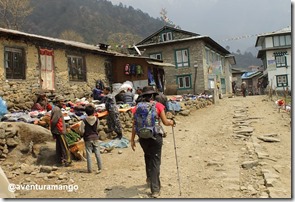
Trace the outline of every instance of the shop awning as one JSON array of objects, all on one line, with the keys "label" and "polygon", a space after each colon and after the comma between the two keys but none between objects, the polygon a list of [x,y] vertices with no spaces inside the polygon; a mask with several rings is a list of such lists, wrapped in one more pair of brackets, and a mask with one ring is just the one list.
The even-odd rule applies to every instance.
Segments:
[{"label": "shop awning", "polygon": [[151,61],[147,61],[148,64],[156,65],[157,66],[170,67],[174,67],[176,66],[170,63],[164,63]]}]

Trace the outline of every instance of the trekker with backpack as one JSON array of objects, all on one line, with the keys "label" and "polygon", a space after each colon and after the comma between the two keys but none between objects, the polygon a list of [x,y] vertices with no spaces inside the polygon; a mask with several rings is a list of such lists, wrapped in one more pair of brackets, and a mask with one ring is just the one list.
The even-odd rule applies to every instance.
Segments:
[{"label": "trekker with backpack", "polygon": [[143,150],[144,154],[146,170],[146,181],[151,190],[151,196],[156,199],[160,194],[161,183],[160,182],[160,172],[161,156],[163,140],[163,131],[161,131],[161,127],[159,125],[160,120],[167,126],[175,126],[175,122],[166,118],[165,111],[165,106],[158,102],[154,101],[154,97],[158,94],[153,88],[152,86],[147,86],[143,88],[140,101],[137,105],[132,111],[134,118],[132,130],[131,143],[132,150],[135,151],[135,135],[137,134],[139,138],[139,142]]}]

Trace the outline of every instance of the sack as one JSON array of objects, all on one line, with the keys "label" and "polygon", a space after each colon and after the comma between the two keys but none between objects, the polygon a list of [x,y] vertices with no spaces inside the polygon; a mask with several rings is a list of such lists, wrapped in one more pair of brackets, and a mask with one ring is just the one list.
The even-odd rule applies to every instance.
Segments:
[{"label": "sack", "polygon": [[135,129],[138,136],[145,139],[151,138],[155,139],[154,135],[159,131],[157,130],[156,129],[157,124],[156,121],[158,120],[158,116],[155,105],[157,103],[153,102],[151,103],[149,102],[139,102],[134,116],[135,125]]}]

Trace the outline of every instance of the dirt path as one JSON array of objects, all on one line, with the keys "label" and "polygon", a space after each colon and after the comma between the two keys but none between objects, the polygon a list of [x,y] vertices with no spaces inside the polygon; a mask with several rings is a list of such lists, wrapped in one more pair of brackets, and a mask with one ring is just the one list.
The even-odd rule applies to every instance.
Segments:
[{"label": "dirt path", "polygon": [[[172,130],[166,126],[168,135],[164,140],[161,170],[161,181],[162,185],[161,198],[291,198],[291,138],[290,115],[284,112],[279,113],[272,101],[265,101],[266,96],[250,96],[245,98],[239,97],[222,99],[219,103],[191,112],[190,116],[185,117],[181,116],[176,116],[177,126],[174,131],[180,179],[181,197],[179,187]],[[100,175],[84,173],[86,166],[86,162],[75,162],[74,166],[69,168],[62,168],[55,172],[56,176],[66,171],[67,183],[79,185],[79,190],[73,192],[59,191],[22,191],[17,194],[17,198],[147,198],[149,191],[145,184],[145,175],[143,153],[138,142],[135,153],[130,148],[124,149],[116,149],[109,153],[102,154],[104,169]],[[60,182],[54,177],[44,180],[30,176],[34,182],[44,184],[56,184]],[[267,134],[281,141],[279,142],[266,142],[256,138]],[[20,176],[11,180],[17,184],[27,176]],[[243,133],[241,130],[249,131]]]}]

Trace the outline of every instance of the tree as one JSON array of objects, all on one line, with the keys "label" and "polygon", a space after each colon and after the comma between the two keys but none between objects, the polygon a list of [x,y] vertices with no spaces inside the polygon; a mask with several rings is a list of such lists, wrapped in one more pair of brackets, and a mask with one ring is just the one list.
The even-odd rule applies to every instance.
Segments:
[{"label": "tree", "polygon": [[0,12],[1,18],[0,22],[1,26],[2,26],[9,29],[14,29],[19,30],[23,24],[26,17],[32,13],[33,9],[31,6],[31,0],[0,0]]},{"label": "tree", "polygon": [[71,41],[84,42],[84,38],[76,32],[72,30],[66,30],[62,32],[59,37],[60,39],[71,40]]}]

